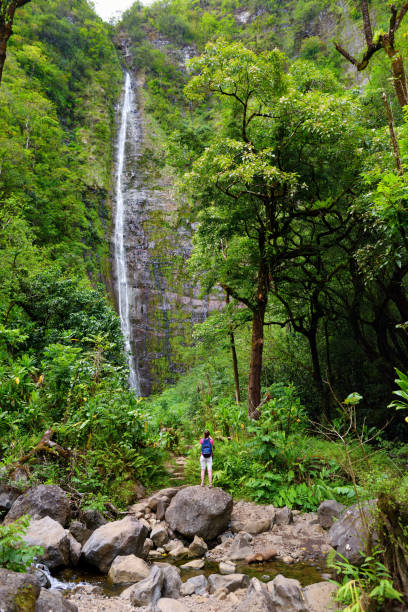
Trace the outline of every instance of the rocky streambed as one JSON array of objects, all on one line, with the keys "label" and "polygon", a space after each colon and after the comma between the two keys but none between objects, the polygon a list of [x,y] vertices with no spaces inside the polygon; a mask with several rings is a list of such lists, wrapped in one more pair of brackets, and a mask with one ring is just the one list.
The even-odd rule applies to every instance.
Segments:
[{"label": "rocky streambed", "polygon": [[[0,610],[12,610],[7,601],[24,588],[24,576],[32,592],[33,610],[76,610],[89,612],[103,610],[148,610],[152,612],[180,612],[191,610],[237,610],[241,612],[260,610],[279,612],[317,612],[335,609],[330,598],[334,588],[327,578],[324,559],[331,545],[347,555],[358,554],[365,536],[358,524],[359,513],[331,501],[324,502],[317,513],[304,514],[288,509],[234,501],[224,490],[199,487],[176,487],[162,490],[132,506],[129,510],[109,522],[98,512],[89,510],[73,516],[68,495],[57,486],[41,485],[14,499],[8,498],[9,510],[4,520],[9,522],[24,514],[31,515],[30,525],[24,539],[27,543],[44,547],[44,552],[40,560],[54,573],[71,583],[65,598],[58,591],[45,588],[44,573],[38,570],[25,574],[15,575],[7,570],[0,570]],[[3,490],[0,494],[4,510],[4,499],[11,491]],[[83,584],[72,588],[77,581]]]}]

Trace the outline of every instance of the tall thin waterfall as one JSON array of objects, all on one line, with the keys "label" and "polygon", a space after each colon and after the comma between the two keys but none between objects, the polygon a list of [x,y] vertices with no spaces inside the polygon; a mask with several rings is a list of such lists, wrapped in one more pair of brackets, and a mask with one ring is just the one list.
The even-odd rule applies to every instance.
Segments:
[{"label": "tall thin waterfall", "polygon": [[125,343],[125,348],[130,372],[129,377],[129,384],[135,391],[136,395],[140,395],[140,383],[138,370],[135,357],[132,353],[131,344],[130,306],[129,308],[130,294],[128,279],[128,269],[126,256],[124,232],[126,224],[126,213],[124,201],[122,180],[125,174],[125,152],[128,121],[133,99],[130,75],[126,71],[120,126],[117,143],[117,150],[116,169],[117,173],[116,182],[116,201],[114,243],[114,252],[117,280],[117,297],[121,327]]}]

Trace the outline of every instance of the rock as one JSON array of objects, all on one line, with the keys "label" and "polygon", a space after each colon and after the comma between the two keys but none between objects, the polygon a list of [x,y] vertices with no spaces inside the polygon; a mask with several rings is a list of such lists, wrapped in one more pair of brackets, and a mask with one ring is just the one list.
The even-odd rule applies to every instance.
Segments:
[{"label": "rock", "polygon": [[158,525],[153,528],[150,535],[150,539],[153,541],[154,545],[158,547],[163,545],[168,542],[169,538],[166,528],[164,526]]},{"label": "rock", "polygon": [[204,555],[207,551],[208,547],[204,540],[200,537],[196,535],[194,538],[193,542],[189,545],[189,551],[188,556],[191,557],[200,557]]},{"label": "rock", "polygon": [[231,517],[231,529],[235,534],[242,531],[252,534],[258,534],[269,530],[274,523],[275,513],[275,509],[272,505],[264,506],[260,506],[246,502],[239,502],[234,505]]},{"label": "rock", "polygon": [[254,576],[250,581],[250,583],[248,589],[247,594],[250,595],[254,592],[258,592],[262,591],[267,590],[267,586]]},{"label": "rock", "polygon": [[90,536],[92,532],[91,530],[87,528],[85,524],[79,521],[75,520],[70,523],[69,530],[73,537],[82,545],[83,545]]},{"label": "rock", "polygon": [[23,542],[31,546],[41,546],[44,550],[43,554],[38,555],[38,559],[51,569],[68,566],[70,562],[70,547],[69,532],[62,527],[60,523],[47,516],[39,520],[31,520],[28,528],[26,532],[22,537]]},{"label": "rock", "polygon": [[230,518],[233,504],[232,497],[220,488],[215,488],[211,489],[199,486],[193,486],[181,490],[175,495],[166,511],[165,517],[171,529],[191,538],[197,535],[207,540],[211,540],[215,538],[226,529]]},{"label": "rock", "polygon": [[131,555],[117,556],[113,561],[108,574],[109,581],[113,584],[135,583],[147,578],[150,572],[150,568],[144,560],[132,554]]},{"label": "rock", "polygon": [[62,525],[65,526],[69,517],[70,511],[70,505],[68,497],[61,488],[55,485],[40,485],[30,489],[25,493],[17,498],[5,518],[5,523],[9,523],[26,514],[30,515],[31,519],[39,519],[48,516]]},{"label": "rock", "polygon": [[271,596],[267,590],[263,590],[261,591],[253,591],[235,608],[235,612],[276,612],[277,610],[274,605]]},{"label": "rock", "polygon": [[156,608],[157,612],[188,612],[189,609],[181,602],[170,598],[161,598],[158,602]]},{"label": "rock", "polygon": [[147,537],[143,545],[142,557],[145,558],[147,558],[150,552],[153,547],[153,543],[151,539]]},{"label": "rock", "polygon": [[73,568],[74,567],[78,564],[80,558],[82,547],[80,543],[76,540],[70,532],[68,532],[69,545],[70,551],[70,564]]},{"label": "rock", "polygon": [[151,530],[151,526],[149,522],[144,518],[140,518],[142,519],[139,519],[139,522],[146,527],[148,533],[150,534]]},{"label": "rock", "polygon": [[182,559],[188,556],[188,552],[189,552],[188,548],[184,547],[184,545],[180,542],[177,547],[173,548],[169,553],[169,557],[173,559],[178,560]]},{"label": "rock", "polygon": [[274,608],[273,607],[274,612],[308,612],[303,596],[301,584],[298,580],[286,578],[279,574],[272,581],[268,582],[267,586]]},{"label": "rock", "polygon": [[227,575],[211,574],[208,579],[209,591],[213,593],[219,589],[225,589],[228,593],[242,588],[247,588],[250,582],[249,577],[245,574],[233,574]]},{"label": "rock", "polygon": [[201,596],[208,593],[208,583],[207,578],[203,575],[199,575],[189,579],[183,584],[180,590],[181,595],[190,595],[195,594]]},{"label": "rock", "polygon": [[191,569],[195,570],[199,570],[205,567],[205,563],[203,559],[196,559],[182,565],[181,568],[183,570],[191,570]]},{"label": "rock", "polygon": [[148,555],[148,559],[151,560],[155,560],[162,559],[163,557],[163,553],[157,550],[151,550]]},{"label": "rock", "polygon": [[377,505],[376,500],[371,500],[363,505],[361,509],[365,516],[366,525],[363,524],[358,503],[345,510],[339,520],[333,524],[328,533],[331,546],[353,564],[358,564],[362,562],[363,558],[359,551],[364,551],[369,541],[374,543],[378,540],[378,536],[375,532],[376,511]]},{"label": "rock", "polygon": [[20,495],[21,493],[19,490],[13,487],[6,484],[0,484],[0,513],[8,512],[13,504]]},{"label": "rock", "polygon": [[228,562],[220,562],[219,564],[219,568],[220,574],[224,575],[231,574],[235,573],[236,565],[233,563],[226,561]]},{"label": "rock", "polygon": [[292,512],[287,506],[284,507],[276,510],[274,524],[280,526],[284,525],[288,525],[293,522],[293,519]]},{"label": "rock", "polygon": [[327,582],[320,582],[308,586],[303,589],[306,604],[309,612],[326,612],[330,610],[335,610],[337,606],[333,601],[332,595],[336,592],[337,588],[334,584]]},{"label": "rock", "polygon": [[156,514],[156,518],[159,520],[163,520],[165,517],[165,513],[170,503],[170,498],[166,497],[162,497],[164,498],[159,498],[157,502]]},{"label": "rock", "polygon": [[87,509],[89,510],[84,510],[81,514],[82,519],[85,524],[87,528],[93,531],[104,525],[108,522],[102,514],[97,510],[91,509]]},{"label": "rock", "polygon": [[77,612],[78,610],[77,606],[71,602],[65,599],[60,591],[54,590],[49,590],[42,588],[38,599],[37,600],[35,608],[35,612]]},{"label": "rock", "polygon": [[163,597],[177,599],[180,595],[180,590],[182,586],[182,582],[180,576],[180,570],[176,567],[168,563],[156,563],[156,565],[161,568],[163,575],[163,584],[162,593]]},{"label": "rock", "polygon": [[230,560],[239,560],[244,559],[252,555],[252,550],[249,545],[252,540],[252,536],[246,533],[240,533],[235,537],[233,541],[228,555]]},{"label": "rock", "polygon": [[136,556],[140,556],[143,550],[143,545],[147,535],[147,528],[132,516],[126,516],[124,519],[105,524],[95,530],[82,549],[82,556],[89,564],[97,566],[104,574],[108,571],[113,560],[116,556],[121,555],[135,554]]},{"label": "rock", "polygon": [[49,588],[51,584],[49,578],[49,571],[47,567],[43,564],[37,563],[35,567],[33,566],[27,571],[36,577],[39,581],[41,588]]},{"label": "rock", "polygon": [[165,552],[169,552],[174,549],[182,543],[180,540],[176,539],[172,539],[171,541],[164,545]]},{"label": "rock", "polygon": [[148,577],[125,590],[121,595],[122,598],[130,599],[131,602],[135,607],[140,606],[145,606],[150,604],[154,607],[160,598],[164,579],[163,572],[158,566],[154,565],[151,569]]},{"label": "rock", "polygon": [[223,588],[219,588],[213,594],[215,598],[221,601],[226,600],[228,594],[227,590]]},{"label": "rock", "polygon": [[[35,612],[35,603],[40,592],[40,583],[37,577],[28,573],[18,573],[6,569],[0,568],[0,610],[6,612]],[[16,600],[19,604],[17,607]]]},{"label": "rock", "polygon": [[321,526],[325,529],[329,529],[335,521],[335,519],[339,519],[341,515],[345,508],[346,507],[335,500],[324,500],[320,505],[317,512],[318,514],[318,521]]},{"label": "rock", "polygon": [[290,556],[287,555],[287,556],[282,557],[282,562],[289,565],[294,563],[294,559]]}]

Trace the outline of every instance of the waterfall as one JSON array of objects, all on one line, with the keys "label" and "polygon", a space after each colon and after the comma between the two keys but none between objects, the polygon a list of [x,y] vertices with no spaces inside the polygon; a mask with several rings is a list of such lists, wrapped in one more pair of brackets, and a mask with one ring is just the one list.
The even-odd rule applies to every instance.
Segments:
[{"label": "waterfall", "polygon": [[114,255],[117,279],[117,299],[122,333],[124,339],[129,368],[129,383],[136,395],[140,396],[140,383],[137,365],[135,357],[132,353],[131,344],[130,299],[130,290],[128,280],[128,269],[125,246],[126,209],[124,201],[123,184],[123,179],[125,175],[125,153],[128,122],[132,107],[133,99],[130,74],[126,72],[124,91],[117,146],[116,171],[116,199],[114,241]]}]

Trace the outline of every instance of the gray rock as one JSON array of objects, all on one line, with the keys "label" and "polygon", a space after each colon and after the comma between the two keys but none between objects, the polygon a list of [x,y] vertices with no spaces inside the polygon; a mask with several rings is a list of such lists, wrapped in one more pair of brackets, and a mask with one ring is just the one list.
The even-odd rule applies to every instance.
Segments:
[{"label": "gray rock", "polygon": [[131,602],[135,607],[140,606],[145,606],[151,604],[155,606],[161,596],[164,578],[162,569],[154,565],[151,570],[148,577],[125,590],[121,595],[121,597],[130,599]]},{"label": "gray rock", "polygon": [[239,502],[234,505],[231,517],[231,529],[233,533],[244,532],[252,534],[258,534],[269,530],[273,524],[275,516],[275,509],[272,505],[264,506],[260,506],[246,502]]},{"label": "gray rock", "polygon": [[308,612],[303,596],[301,584],[298,580],[286,578],[279,574],[273,580],[268,583],[267,587],[273,603],[274,609],[273,607],[274,612]]},{"label": "gray rock", "polygon": [[62,527],[60,523],[47,516],[39,520],[31,520],[28,528],[26,532],[22,537],[23,542],[31,546],[41,546],[44,550],[42,554],[37,558],[51,569],[59,567],[64,567],[70,565],[70,547],[69,532]]},{"label": "gray rock", "polygon": [[249,577],[245,574],[235,574],[225,575],[215,574],[211,574],[208,578],[208,582],[210,594],[220,589],[223,589],[228,592],[232,592],[238,589],[244,588],[248,587],[250,581]]},{"label": "gray rock", "polygon": [[184,604],[179,601],[169,598],[161,598],[158,602],[156,608],[157,612],[188,612],[189,610]]},{"label": "gray rock", "polygon": [[68,536],[70,549],[70,564],[73,568],[74,567],[78,564],[80,558],[82,547],[80,543],[76,540],[70,532],[68,532]]},{"label": "gray rock", "polygon": [[182,585],[181,590],[181,595],[190,595],[194,594],[202,596],[208,592],[208,583],[207,578],[203,575],[199,575],[193,577],[189,579]]},{"label": "gray rock", "polygon": [[0,513],[8,512],[15,501],[20,495],[22,493],[19,490],[6,484],[0,484]]},{"label": "gray rock", "polygon": [[271,596],[267,590],[263,590],[261,591],[252,591],[238,606],[235,610],[235,612],[277,612],[273,602]]},{"label": "gray rock", "polygon": [[153,542],[156,547],[163,546],[163,545],[168,542],[169,538],[167,531],[165,527],[161,525],[154,526],[150,534],[150,538]]},{"label": "gray rock", "polygon": [[166,552],[169,552],[177,547],[182,543],[180,540],[176,539],[172,539],[171,541],[164,545],[164,548]]},{"label": "gray rock", "polygon": [[333,602],[333,596],[337,589],[337,588],[334,584],[327,582],[319,582],[308,586],[303,589],[306,604],[309,612],[325,612],[337,609],[337,605]]},{"label": "gray rock", "polygon": [[208,547],[204,540],[200,537],[196,535],[194,538],[193,542],[188,546],[189,551],[188,555],[190,558],[199,557],[203,556],[207,551]]},{"label": "gray rock", "polygon": [[[18,573],[6,569],[0,568],[0,610],[6,612],[19,612],[21,611],[34,612],[35,608],[35,603],[40,592],[40,582],[36,576],[28,573]],[[19,608],[16,604],[17,599],[19,602]]]},{"label": "gray rock", "polygon": [[220,562],[219,565],[219,570],[220,574],[225,575],[231,574],[235,573],[236,566],[234,563],[230,562]]},{"label": "gray rock", "polygon": [[189,552],[188,548],[184,547],[184,545],[180,542],[176,547],[171,549],[169,553],[169,557],[173,559],[178,560],[182,559],[188,556],[188,552]]},{"label": "gray rock", "polygon": [[148,557],[150,552],[153,547],[153,543],[151,539],[147,537],[143,545],[142,555],[140,555],[144,558],[146,558]]},{"label": "gray rock", "polygon": [[232,497],[220,488],[216,488],[210,489],[199,486],[193,486],[180,490],[172,500],[166,512],[166,520],[169,524],[171,529],[191,538],[197,535],[207,540],[211,540],[215,538],[226,529],[230,518],[233,504]]},{"label": "gray rock", "polygon": [[[360,552],[365,550],[370,541],[375,544],[378,540],[378,536],[375,531],[376,513],[377,504],[375,500],[371,500],[363,505],[360,510],[358,503],[345,510],[339,520],[334,523],[328,532],[330,544],[336,551],[345,557],[353,564],[358,564],[362,562],[363,558]],[[365,525],[363,522],[361,516],[361,512],[365,518]]]},{"label": "gray rock", "polygon": [[156,514],[156,518],[161,521],[165,518],[165,513],[170,503],[170,498],[166,497],[162,497],[164,498],[159,498],[157,502]]},{"label": "gray rock", "polygon": [[119,555],[135,554],[137,556],[141,556],[143,549],[143,545],[148,532],[145,526],[132,516],[126,516],[124,519],[103,525],[94,531],[83,547],[82,554],[83,558],[89,563],[98,567],[101,571],[107,573],[114,558]]},{"label": "gray rock", "polygon": [[93,531],[109,522],[106,519],[98,510],[92,509],[89,509],[82,511],[81,516],[82,520],[85,524],[87,528]]},{"label": "gray rock", "polygon": [[186,570],[199,570],[204,568],[205,564],[204,559],[196,559],[182,565],[179,569]]},{"label": "gray rock", "polygon": [[47,567],[43,564],[37,563],[35,567],[33,566],[27,571],[36,577],[39,581],[41,588],[49,588],[51,584],[49,578],[49,571]]},{"label": "gray rock", "polygon": [[285,507],[277,509],[276,509],[275,513],[275,517],[274,524],[280,526],[284,525],[288,525],[293,522],[293,519],[292,512],[289,508],[285,506]]},{"label": "gray rock", "polygon": [[109,581],[113,584],[118,584],[135,583],[147,578],[150,572],[150,568],[144,560],[132,554],[131,555],[117,556],[113,561],[108,574]]},{"label": "gray rock", "polygon": [[162,571],[163,575],[163,582],[162,593],[163,597],[177,599],[180,595],[180,590],[182,586],[182,582],[180,576],[180,571],[177,567],[172,565],[168,563],[155,563]]},{"label": "gray rock", "polygon": [[335,519],[339,519],[341,515],[345,508],[346,507],[335,500],[324,500],[320,505],[318,509],[318,521],[321,527],[325,529],[329,529],[335,523]]},{"label": "gray rock", "polygon": [[239,533],[234,539],[229,552],[228,556],[230,560],[239,560],[244,559],[252,554],[252,550],[249,545],[252,540],[252,535],[245,533]]},{"label": "gray rock", "polygon": [[10,510],[5,518],[5,523],[9,523],[26,514],[30,515],[31,519],[39,519],[48,516],[58,522],[64,527],[70,515],[70,505],[68,497],[61,488],[55,485],[40,485],[28,490],[27,493],[19,496],[14,502]]},{"label": "gray rock", "polygon": [[69,530],[73,537],[82,545],[83,545],[90,536],[92,532],[91,530],[87,528],[85,524],[79,521],[75,520],[69,524]]},{"label": "gray rock", "polygon": [[78,610],[77,606],[71,602],[65,599],[60,591],[54,590],[49,590],[42,588],[38,599],[37,600],[35,608],[35,612],[77,612]]}]

